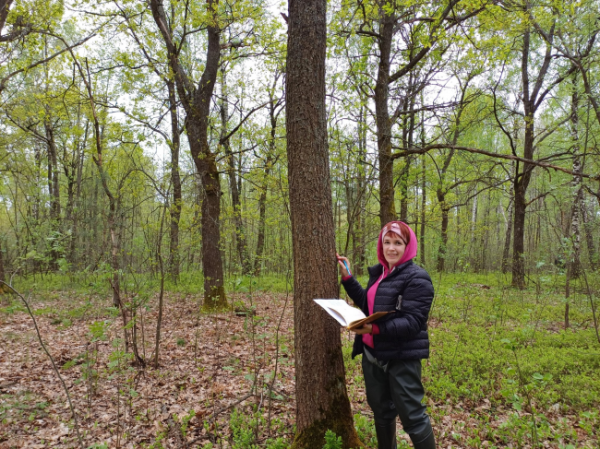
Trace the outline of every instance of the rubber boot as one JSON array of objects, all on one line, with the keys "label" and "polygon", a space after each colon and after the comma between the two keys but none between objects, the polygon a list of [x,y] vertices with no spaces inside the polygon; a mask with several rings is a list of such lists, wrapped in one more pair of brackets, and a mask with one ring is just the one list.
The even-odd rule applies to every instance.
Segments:
[{"label": "rubber boot", "polygon": [[431,430],[429,434],[423,439],[419,435],[419,439],[418,437],[413,435],[409,435],[413,443],[413,447],[416,449],[436,449],[436,445],[433,430]]},{"label": "rubber boot", "polygon": [[375,427],[378,444],[378,449],[397,449],[396,434],[396,420],[386,422],[381,422],[375,421]]}]

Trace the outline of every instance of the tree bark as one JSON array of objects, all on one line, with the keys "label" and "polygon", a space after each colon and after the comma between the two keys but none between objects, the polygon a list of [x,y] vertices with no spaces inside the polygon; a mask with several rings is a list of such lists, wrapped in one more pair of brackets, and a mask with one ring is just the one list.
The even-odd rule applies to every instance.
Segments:
[{"label": "tree bark", "polygon": [[323,447],[325,430],[330,429],[342,437],[344,448],[363,447],[355,432],[346,387],[339,326],[312,302],[314,298],[336,297],[338,291],[335,258],[335,242],[328,154],[325,97],[326,11],[326,0],[290,0],[289,5],[286,93],[286,116],[288,171],[294,266],[294,300],[297,424],[297,432],[292,447],[311,449]]}]

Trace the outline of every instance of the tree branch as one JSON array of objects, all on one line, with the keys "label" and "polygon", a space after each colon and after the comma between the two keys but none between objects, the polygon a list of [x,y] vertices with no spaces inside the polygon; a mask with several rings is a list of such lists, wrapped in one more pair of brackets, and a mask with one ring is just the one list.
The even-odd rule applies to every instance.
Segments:
[{"label": "tree branch", "polygon": [[[74,44],[66,47],[54,54],[44,59],[31,64],[28,66],[15,71],[9,74],[0,80],[0,95],[6,87],[6,83],[13,77],[19,74],[30,70],[38,66],[46,63],[66,52],[70,52],[73,49],[81,45],[96,35],[96,33],[94,33],[89,36]],[[59,39],[64,43],[65,42],[63,39]]]},{"label": "tree branch", "polygon": [[[439,149],[453,149],[500,159],[516,161],[547,169],[551,169],[572,175],[577,175],[587,179],[600,180],[600,174],[595,175],[580,173],[576,173],[571,170],[551,164],[530,159],[523,158],[515,155],[499,154],[480,149],[446,144],[432,144],[419,149],[402,151],[391,155],[391,159],[396,159],[413,154],[424,154],[432,150]],[[394,149],[398,149],[398,147],[394,147]]]}]

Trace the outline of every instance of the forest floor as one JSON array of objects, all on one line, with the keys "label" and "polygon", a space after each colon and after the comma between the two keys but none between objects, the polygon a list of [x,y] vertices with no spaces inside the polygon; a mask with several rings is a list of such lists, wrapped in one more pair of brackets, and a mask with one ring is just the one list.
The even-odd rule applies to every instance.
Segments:
[{"label": "forest floor", "polygon": [[[293,308],[291,294],[262,292],[229,294],[236,307],[256,311],[254,318],[228,313],[208,315],[199,313],[198,297],[187,294],[166,294],[160,351],[160,366],[135,367],[124,350],[120,321],[104,297],[74,292],[55,291],[30,298],[40,332],[64,379],[77,415],[79,431],[85,448],[187,447],[194,448],[287,448],[294,432]],[[572,306],[574,329],[564,332],[553,308],[562,309],[551,297],[532,294],[529,301],[505,298],[506,289],[450,280],[439,291],[430,322],[432,357],[423,364],[426,399],[440,448],[511,447],[600,448],[599,388],[600,345],[595,339],[584,299]],[[65,393],[46,354],[41,350],[31,318],[16,299],[6,302],[0,313],[0,448],[77,447],[77,436]],[[366,403],[359,359],[350,360],[351,335],[342,331],[348,388],[357,430],[367,447],[376,448],[370,409]],[[138,338],[142,358],[152,360],[157,314],[154,298],[138,310]],[[399,448],[410,447],[408,437],[398,425]]]}]

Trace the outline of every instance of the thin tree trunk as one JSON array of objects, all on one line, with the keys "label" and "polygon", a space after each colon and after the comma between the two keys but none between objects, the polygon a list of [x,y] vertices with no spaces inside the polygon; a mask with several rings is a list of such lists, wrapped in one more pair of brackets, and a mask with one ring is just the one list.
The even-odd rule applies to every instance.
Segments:
[{"label": "thin tree trunk", "polygon": [[509,204],[507,214],[507,226],[505,236],[503,252],[501,269],[502,273],[508,273],[510,270],[510,252],[512,233],[512,228],[514,219],[513,214],[513,199],[512,194],[509,200]]},{"label": "thin tree trunk", "polygon": [[60,200],[59,178],[59,174],[57,158],[57,150],[54,135],[54,131],[50,125],[46,122],[45,126],[48,150],[48,177],[51,202],[51,219],[59,223],[61,213]]},{"label": "thin tree trunk", "polygon": [[477,224],[479,197],[477,194],[473,199],[472,207],[471,212],[471,224],[469,244],[469,256],[472,270],[478,273],[479,267],[479,259],[477,250],[476,245]]},{"label": "thin tree trunk", "polygon": [[438,250],[437,265],[437,272],[443,272],[445,268],[445,261],[447,253],[448,237],[449,214],[450,208],[446,201],[445,197],[445,193],[441,188],[437,190],[437,198],[440,205],[441,211],[441,238],[440,245]]},{"label": "thin tree trunk", "polygon": [[355,246],[353,252],[354,274],[358,276],[363,275],[366,263],[365,248],[365,217],[364,210],[367,200],[364,193],[367,187],[367,176],[363,162],[366,156],[367,140],[366,108],[361,104],[359,116],[358,131],[359,136],[358,143],[358,155],[359,163],[357,169],[357,189],[359,196],[354,222],[355,224],[353,237]]},{"label": "thin tree trunk", "polygon": [[375,101],[379,171],[380,219],[381,228],[387,223],[396,219],[396,211],[394,197],[392,148],[392,127],[388,107],[390,66],[391,48],[395,18],[393,14],[389,15],[382,11],[379,32],[380,36],[378,40],[380,53],[377,78],[374,95]]},{"label": "thin tree trunk", "polygon": [[580,214],[583,197],[582,179],[580,175],[582,171],[581,157],[579,149],[579,122],[578,118],[579,100],[577,88],[577,77],[574,75],[572,90],[571,131],[573,159],[573,170],[574,174],[571,184],[572,190],[574,193],[574,200],[571,212],[571,219],[567,228],[566,239],[570,241],[572,246],[570,255],[567,260],[567,269],[570,279],[577,279],[580,275],[581,271],[580,256],[580,242],[581,238],[580,227]]},{"label": "thin tree trunk", "polygon": [[408,222],[408,184],[410,172],[410,168],[411,158],[407,156],[404,160],[405,164],[400,174],[399,185],[400,183],[400,214],[399,219],[404,222]]},{"label": "thin tree trunk", "polygon": [[222,97],[220,109],[221,119],[221,139],[227,158],[227,171],[231,196],[236,239],[236,245],[242,269],[242,274],[246,275],[252,272],[251,260],[249,258],[242,214],[242,208],[240,198],[240,193],[241,189],[236,176],[236,159],[231,150],[229,139],[224,139],[227,134],[228,122],[228,102],[226,76],[225,70],[221,69],[221,81]]},{"label": "thin tree trunk", "polygon": [[598,267],[598,255],[594,241],[592,230],[593,226],[593,222],[590,217],[586,203],[582,201],[582,215],[587,246],[590,265],[593,271],[596,271]]},{"label": "thin tree trunk", "polygon": [[4,281],[8,283],[10,283],[6,278],[4,263],[4,255],[2,238],[0,238],[0,281]]},{"label": "thin tree trunk", "polygon": [[171,154],[171,180],[173,191],[172,203],[170,209],[170,228],[169,259],[168,263],[170,279],[175,283],[179,282],[180,268],[179,239],[179,225],[181,213],[182,201],[182,188],[179,167],[180,138],[175,85],[173,80],[167,80],[169,99],[171,126],[171,137],[172,141],[170,146]]},{"label": "thin tree trunk", "polygon": [[272,166],[276,159],[276,141],[277,121],[279,113],[276,109],[278,103],[274,96],[274,91],[280,74],[277,74],[270,92],[269,115],[271,126],[267,152],[265,160],[264,175],[261,187],[259,199],[259,218],[256,251],[256,257],[254,263],[254,272],[256,276],[260,275],[262,269],[265,240],[266,212],[266,204],[269,178],[271,173]]},{"label": "thin tree trunk", "polygon": [[[44,123],[48,156],[48,185],[50,196],[50,212],[51,228],[53,232],[58,232],[60,228],[60,218],[61,214],[60,199],[59,176],[57,157],[57,152],[56,143],[54,135],[54,130],[48,121]],[[51,257],[50,266],[52,270],[58,269],[58,260],[60,255],[56,249],[56,245],[53,242],[50,254]],[[55,234],[53,237],[58,238]]]},{"label": "thin tree trunk", "polygon": [[427,193],[426,188],[426,166],[425,157],[423,157],[421,163],[422,161],[422,181],[421,188],[422,196],[421,200],[420,233],[419,239],[420,249],[420,264],[425,267],[426,264],[425,244],[426,238],[426,229],[425,225],[426,215]]},{"label": "thin tree trunk", "polygon": [[325,432],[329,429],[341,436],[345,448],[363,447],[355,432],[347,392],[339,326],[312,302],[315,297],[336,297],[338,290],[335,257],[335,242],[327,138],[325,99],[326,0],[289,0],[288,45],[286,88],[286,115],[288,171],[294,266],[294,304],[296,379],[296,435],[292,448],[314,449],[322,447]]},{"label": "thin tree trunk", "polygon": [[[85,146],[88,141],[89,129],[89,121],[86,120],[85,129],[83,136],[77,147],[77,154],[74,159],[75,163],[75,188],[73,205],[74,209],[71,222],[72,230],[69,247],[69,259],[71,263],[81,266],[82,262],[79,256],[77,249],[80,243],[80,238],[79,223],[82,218],[81,211],[86,208],[82,203],[82,195],[81,197],[82,188],[83,172],[85,156]],[[74,271],[78,269],[76,265]]]}]

